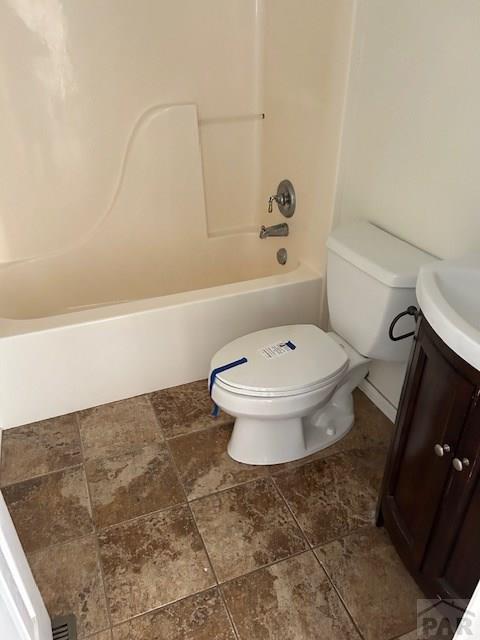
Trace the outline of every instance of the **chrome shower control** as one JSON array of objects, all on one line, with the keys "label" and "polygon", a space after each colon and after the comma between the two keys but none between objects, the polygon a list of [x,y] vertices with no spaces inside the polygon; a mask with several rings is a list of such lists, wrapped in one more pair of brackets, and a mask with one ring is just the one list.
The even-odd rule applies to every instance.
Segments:
[{"label": "chrome shower control", "polygon": [[268,212],[273,212],[273,202],[277,203],[280,212],[287,218],[293,216],[296,206],[296,194],[292,183],[288,180],[282,180],[278,186],[276,195],[270,196],[268,202]]},{"label": "chrome shower control", "polygon": [[439,457],[443,457],[445,453],[449,453],[451,450],[450,446],[447,444],[442,445],[440,444],[435,444],[434,449],[435,454]]},{"label": "chrome shower control", "polygon": [[288,256],[287,251],[288,250],[284,248],[280,248],[277,252],[276,257],[277,255],[277,260],[280,265],[285,265],[287,262]]},{"label": "chrome shower control", "polygon": [[259,235],[260,239],[264,239],[270,237],[285,237],[289,235],[289,228],[287,223],[281,223],[267,227],[262,224]]},{"label": "chrome shower control", "polygon": [[455,470],[459,472],[462,472],[464,468],[466,468],[470,466],[470,462],[468,458],[463,458],[461,461],[459,458],[455,458],[452,460],[452,464]]}]

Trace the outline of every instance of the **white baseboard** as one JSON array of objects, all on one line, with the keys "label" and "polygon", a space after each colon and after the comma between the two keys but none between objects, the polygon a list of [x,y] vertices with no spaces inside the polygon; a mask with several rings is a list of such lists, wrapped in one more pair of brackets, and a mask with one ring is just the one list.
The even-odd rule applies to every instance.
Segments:
[{"label": "white baseboard", "polygon": [[397,411],[397,409],[366,377],[361,382],[358,388],[374,403],[391,422],[395,423]]}]

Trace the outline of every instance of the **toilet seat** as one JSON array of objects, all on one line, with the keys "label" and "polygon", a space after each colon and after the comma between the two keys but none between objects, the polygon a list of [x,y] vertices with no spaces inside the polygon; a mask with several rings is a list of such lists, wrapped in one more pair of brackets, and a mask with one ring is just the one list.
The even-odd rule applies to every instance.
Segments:
[{"label": "toilet seat", "polygon": [[215,384],[224,390],[239,395],[258,397],[287,397],[310,392],[334,385],[347,369],[349,360],[345,350],[326,333],[314,325],[289,325],[255,332],[234,340],[216,353],[211,362],[211,370],[244,357],[248,360],[245,364],[217,373]]}]

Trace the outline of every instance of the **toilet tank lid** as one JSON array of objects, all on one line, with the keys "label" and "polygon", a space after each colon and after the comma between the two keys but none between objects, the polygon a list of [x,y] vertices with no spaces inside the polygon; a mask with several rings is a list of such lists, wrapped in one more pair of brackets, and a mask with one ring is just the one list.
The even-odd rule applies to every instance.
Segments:
[{"label": "toilet tank lid", "polygon": [[332,230],[327,241],[327,248],[341,257],[374,278],[390,287],[415,288],[419,269],[425,264],[434,261],[435,257],[392,235],[367,221],[360,221],[340,226]]}]

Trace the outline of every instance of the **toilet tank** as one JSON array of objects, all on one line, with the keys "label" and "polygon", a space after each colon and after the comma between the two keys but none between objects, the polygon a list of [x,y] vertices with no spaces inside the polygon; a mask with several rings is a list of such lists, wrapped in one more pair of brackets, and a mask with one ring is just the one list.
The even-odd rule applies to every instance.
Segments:
[{"label": "toilet tank", "polygon": [[[397,238],[368,222],[358,222],[335,228],[328,237],[327,292],[331,328],[365,357],[389,361],[407,361],[412,338],[396,342],[390,340],[388,333],[390,324],[394,317],[411,305],[418,306],[415,294],[417,274],[422,265],[435,260],[433,256]],[[414,330],[414,320],[410,315],[401,319],[394,328],[396,335]]]}]

